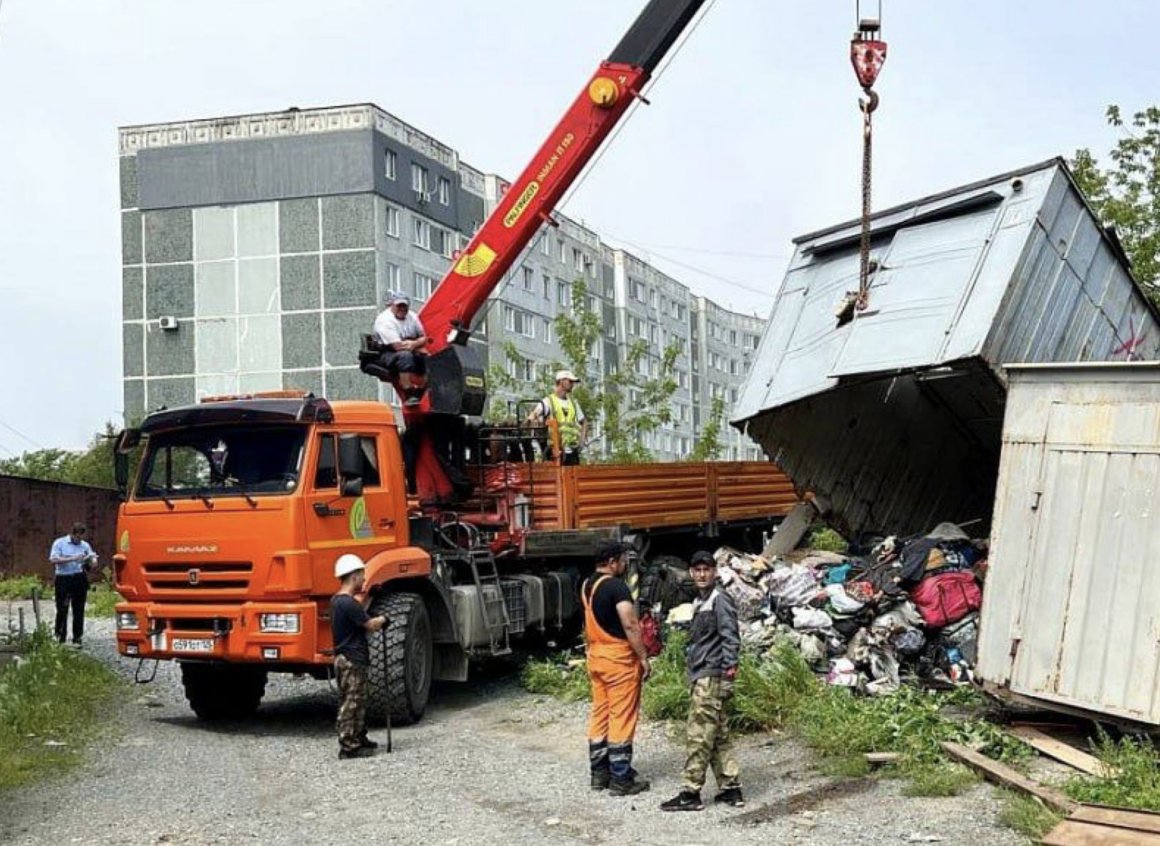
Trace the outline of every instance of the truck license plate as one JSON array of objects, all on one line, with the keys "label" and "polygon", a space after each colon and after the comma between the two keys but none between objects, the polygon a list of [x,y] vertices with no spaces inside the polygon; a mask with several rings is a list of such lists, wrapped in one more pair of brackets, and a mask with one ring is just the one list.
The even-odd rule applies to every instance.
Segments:
[{"label": "truck license plate", "polygon": [[213,639],[195,639],[175,638],[172,642],[172,650],[176,652],[184,652],[209,653],[213,651]]}]

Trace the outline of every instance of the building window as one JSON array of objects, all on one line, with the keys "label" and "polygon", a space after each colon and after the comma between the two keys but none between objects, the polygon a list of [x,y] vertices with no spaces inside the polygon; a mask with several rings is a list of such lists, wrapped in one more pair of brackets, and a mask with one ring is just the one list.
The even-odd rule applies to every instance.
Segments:
[{"label": "building window", "polygon": [[646,290],[643,281],[629,278],[629,295],[632,299],[642,303],[646,303]]},{"label": "building window", "polygon": [[388,289],[393,292],[401,290],[401,272],[400,267],[390,262],[385,262],[385,279]]},{"label": "building window", "polygon": [[738,391],[735,387],[730,390],[730,402],[735,405],[738,400]]},{"label": "building window", "polygon": [[540,240],[540,251],[546,256],[551,256],[551,242],[549,237],[545,234],[542,234]]},{"label": "building window", "polygon": [[412,172],[412,187],[415,192],[426,195],[429,189],[429,178],[427,169],[416,163],[412,163],[411,174]]},{"label": "building window", "polygon": [[440,250],[439,250],[442,255],[448,258],[452,258],[458,246],[458,237],[457,233],[446,230],[436,228]]},{"label": "building window", "polygon": [[561,263],[567,264],[567,251],[568,249],[566,244],[562,239],[557,239],[558,249]]},{"label": "building window", "polygon": [[688,389],[688,375],[687,371],[681,370],[676,371],[678,386],[683,389]]},{"label": "building window", "polygon": [[516,308],[505,305],[504,310],[504,325],[506,331],[522,335],[529,338],[535,338],[535,328],[532,316]]},{"label": "building window", "polygon": [[413,221],[413,244],[428,250],[431,250],[431,226],[425,221],[416,217]]},{"label": "building window", "polygon": [[543,318],[543,340],[547,343],[552,343],[552,324],[551,320],[547,318]]},{"label": "building window", "polygon": [[615,288],[613,282],[610,280],[606,280],[604,286],[604,297],[609,300],[613,300],[615,297]]},{"label": "building window", "polygon": [[731,358],[729,362],[729,371],[731,375],[738,375],[738,363],[736,359]]},{"label": "building window", "polygon": [[395,152],[386,148],[384,156],[384,173],[386,178],[390,180],[397,180],[397,156]]},{"label": "building window", "polygon": [[569,308],[571,305],[571,293],[569,283],[559,279],[556,280],[557,288],[557,296],[558,302],[561,308]]},{"label": "building window", "polygon": [[648,294],[650,307],[657,308],[658,300],[657,290],[654,288],[649,290]]},{"label": "building window", "polygon": [[388,204],[386,210],[386,230],[388,235],[394,237],[398,238],[400,233],[400,210]]},{"label": "building window", "polygon": [[434,278],[422,273],[414,272],[414,297],[425,301],[430,298],[436,285]]},{"label": "building window", "polygon": [[438,179],[438,191],[439,201],[442,205],[449,206],[451,201],[451,185],[450,180],[445,177],[440,176]]},{"label": "building window", "polygon": [[730,344],[736,346],[737,342],[737,334],[736,330],[730,330]]},{"label": "building window", "polygon": [[513,378],[527,382],[531,382],[535,381],[535,365],[531,360],[519,356],[515,357],[509,357],[507,363],[507,373]]},{"label": "building window", "polygon": [[583,272],[584,268],[585,268],[586,258],[579,249],[574,248],[572,249],[573,263],[574,268],[579,272]]},{"label": "building window", "polygon": [[529,292],[534,290],[534,272],[533,268],[527,267],[522,267],[522,285],[524,289]]},{"label": "building window", "polygon": [[550,276],[545,273],[542,277],[542,295],[544,299],[550,301],[551,297],[551,292],[552,280]]}]

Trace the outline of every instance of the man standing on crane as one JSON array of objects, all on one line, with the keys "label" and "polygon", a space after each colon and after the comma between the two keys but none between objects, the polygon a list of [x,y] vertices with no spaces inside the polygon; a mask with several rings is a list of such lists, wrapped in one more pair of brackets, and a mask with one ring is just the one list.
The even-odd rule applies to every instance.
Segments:
[{"label": "man standing on crane", "polygon": [[393,292],[388,298],[386,309],[378,315],[374,323],[374,335],[382,350],[379,363],[392,379],[397,376],[399,387],[404,395],[404,404],[410,406],[420,404],[426,370],[426,356],[425,349],[432,339],[427,337],[422,323],[417,315],[410,313],[410,298],[401,292]]},{"label": "man standing on crane", "polygon": [[530,422],[555,421],[558,437],[553,441],[558,441],[563,465],[576,465],[580,463],[581,451],[587,441],[588,423],[577,401],[570,396],[580,379],[569,370],[560,370],[555,374],[555,390],[534,407],[529,417]]},{"label": "man standing on crane", "polygon": [[634,734],[639,717],[642,685],[651,672],[632,595],[623,577],[627,568],[627,548],[618,541],[605,541],[596,551],[596,572],[581,585],[581,600],[584,608],[587,667],[592,693],[588,733],[592,789],[608,789],[613,796],[633,795],[649,790],[649,781],[637,779],[632,764]]}]

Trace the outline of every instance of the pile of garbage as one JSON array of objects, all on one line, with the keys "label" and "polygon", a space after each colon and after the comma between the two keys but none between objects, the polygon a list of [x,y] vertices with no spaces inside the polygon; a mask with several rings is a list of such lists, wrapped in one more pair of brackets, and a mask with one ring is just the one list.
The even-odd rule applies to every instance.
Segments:
[{"label": "pile of garbage", "polygon": [[[973,680],[972,669],[977,657],[978,619],[987,554],[986,541],[973,541],[956,525],[943,523],[928,535],[904,539],[886,537],[862,557],[809,550],[772,561],[725,547],[715,552],[720,582],[737,604],[744,647],[765,654],[785,640],[793,643],[813,669],[831,685],[847,687],[872,696],[895,692],[903,682],[943,688]],[[667,616],[668,624],[682,627],[691,617],[691,604],[674,607]]]}]

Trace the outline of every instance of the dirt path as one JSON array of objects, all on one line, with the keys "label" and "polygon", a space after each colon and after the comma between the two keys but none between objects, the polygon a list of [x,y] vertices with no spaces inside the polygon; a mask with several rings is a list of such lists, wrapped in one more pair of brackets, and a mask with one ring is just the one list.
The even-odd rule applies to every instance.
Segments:
[{"label": "dirt path", "polygon": [[[820,774],[801,747],[769,737],[746,738],[740,750],[749,806],[742,811],[714,807],[701,814],[663,814],[656,806],[676,791],[683,753],[659,725],[647,725],[638,739],[638,767],[654,781],[653,791],[630,800],[596,794],[587,789],[583,707],[542,700],[523,693],[510,677],[442,689],[436,704],[419,726],[395,731],[395,753],[366,760],[338,762],[332,724],[334,698],[323,683],[275,677],[258,716],[247,722],[215,727],[197,722],[184,704],[175,667],[163,665],[154,686],[138,690],[111,718],[116,736],[93,750],[89,763],[63,778],[0,799],[0,842],[22,844],[282,844],[360,842],[488,846],[624,843],[659,844],[876,844],[915,842],[954,844],[1019,844],[1021,838],[996,824],[997,800],[985,785],[952,800],[902,798],[898,782],[836,782]],[[85,648],[128,674],[132,669],[113,655],[110,623],[97,620]]]}]

